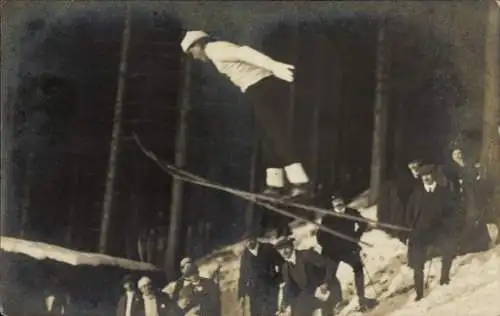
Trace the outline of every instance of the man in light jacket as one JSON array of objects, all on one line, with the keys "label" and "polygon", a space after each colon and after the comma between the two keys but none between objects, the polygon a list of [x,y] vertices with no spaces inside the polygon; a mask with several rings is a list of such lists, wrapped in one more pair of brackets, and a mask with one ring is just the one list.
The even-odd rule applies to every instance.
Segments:
[{"label": "man in light jacket", "polygon": [[[294,140],[288,135],[287,126],[288,104],[290,85],[294,80],[294,66],[277,61],[248,46],[241,46],[225,41],[214,40],[206,33],[202,31],[188,31],[182,41],[181,46],[185,53],[200,61],[213,64],[218,71],[230,79],[232,83],[240,89],[252,107],[257,125],[261,135],[266,163],[266,187],[265,194],[294,198],[309,193],[309,179],[298,156]],[[285,193],[285,174],[291,189]]]}]

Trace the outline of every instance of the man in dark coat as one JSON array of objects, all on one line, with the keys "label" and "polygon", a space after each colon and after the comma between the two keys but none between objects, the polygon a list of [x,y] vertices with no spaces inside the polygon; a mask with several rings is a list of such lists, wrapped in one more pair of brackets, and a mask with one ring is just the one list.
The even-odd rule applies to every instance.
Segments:
[{"label": "man in dark coat", "polygon": [[258,241],[255,235],[250,235],[241,259],[240,268],[240,275],[238,285],[238,297],[242,304],[247,296],[250,302],[250,314],[253,316],[259,316],[274,315],[277,309],[277,302],[280,279],[280,271],[284,262],[283,258],[272,244]]},{"label": "man in dark coat", "polygon": [[291,311],[291,316],[304,316],[311,315],[316,311],[322,309],[322,297],[327,297],[332,285],[336,280],[334,276],[335,268],[335,263],[328,258],[321,255],[312,249],[302,250],[296,250],[294,247],[294,239],[288,237],[279,239],[275,246],[285,260],[282,269],[282,273],[284,284],[282,301],[280,305],[280,313]]},{"label": "man in dark coat", "polygon": [[[341,261],[351,266],[354,272],[355,285],[359,301],[359,306],[362,311],[369,306],[369,300],[365,297],[364,278],[363,265],[360,253],[361,249],[359,244],[346,240],[323,231],[318,231],[317,236],[317,242],[322,248],[322,255],[331,259],[335,264],[335,273]],[[335,216],[325,216],[322,220],[322,224],[330,229],[358,240],[366,230],[368,226],[366,222],[352,220]],[[355,209],[346,207],[344,199],[339,196],[333,196],[332,199],[333,212],[340,214],[344,214],[357,217],[361,219],[363,218],[359,211]]]},{"label": "man in dark coat", "polygon": [[464,157],[462,150],[457,147],[452,152],[452,158],[453,162],[446,166],[446,176],[448,180],[449,187],[458,202],[458,207],[460,207],[464,213],[463,226],[463,231],[460,243],[460,251],[463,253],[487,250],[491,242],[485,222],[481,215],[483,207],[480,202],[487,199],[480,196],[480,187],[481,181],[478,168]]},{"label": "man in dark coat", "polygon": [[442,257],[442,264],[440,284],[448,284],[450,281],[450,270],[452,262],[456,254],[456,245],[459,226],[460,215],[450,191],[445,187],[439,185],[435,179],[434,173],[435,167],[431,165],[420,167],[420,174],[423,184],[417,187],[410,197],[407,208],[405,221],[407,226],[412,229],[408,241],[408,264],[414,271],[414,278],[417,301],[423,298],[424,286],[424,266],[427,258],[426,254],[431,246],[436,246],[440,249]]},{"label": "man in dark coat", "polygon": [[135,287],[135,281],[131,275],[127,275],[122,279],[122,284],[124,292],[119,301],[117,307],[116,316],[136,316],[138,307],[139,295]]},{"label": "man in dark coat", "polygon": [[138,282],[138,288],[141,294],[138,302],[137,303],[137,315],[142,316],[179,316],[184,315],[178,305],[173,301],[172,301],[168,295],[159,291],[153,287],[152,280],[147,277],[142,277]]},{"label": "man in dark coat", "polygon": [[[420,184],[420,180],[418,174],[418,169],[421,165],[421,161],[416,159],[410,161],[405,169],[400,172],[395,176],[386,182],[382,189],[378,203],[378,221],[395,225],[403,225],[404,214],[409,197],[417,184]],[[403,243],[407,236],[405,232],[388,229],[384,229],[385,232],[391,236],[400,239]]]}]

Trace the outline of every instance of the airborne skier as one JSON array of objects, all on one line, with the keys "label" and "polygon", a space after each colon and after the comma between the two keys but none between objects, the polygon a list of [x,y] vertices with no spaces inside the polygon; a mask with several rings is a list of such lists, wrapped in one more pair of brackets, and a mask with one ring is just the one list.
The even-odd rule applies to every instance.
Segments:
[{"label": "airborne skier", "polygon": [[[287,113],[286,102],[284,102],[288,97],[289,85],[294,79],[294,66],[277,61],[247,46],[241,46],[225,41],[214,40],[206,33],[202,31],[188,31],[181,43],[182,50],[196,59],[206,63],[212,63],[220,73],[228,77],[241,91],[252,106],[256,122],[260,131],[267,168],[266,173],[266,188],[263,193],[275,196],[284,195],[289,198],[301,196],[307,193],[309,180],[308,176],[297,156],[297,152],[291,139],[287,136],[286,121],[282,117]],[[285,174],[290,184],[290,192],[284,192],[285,182]]]}]

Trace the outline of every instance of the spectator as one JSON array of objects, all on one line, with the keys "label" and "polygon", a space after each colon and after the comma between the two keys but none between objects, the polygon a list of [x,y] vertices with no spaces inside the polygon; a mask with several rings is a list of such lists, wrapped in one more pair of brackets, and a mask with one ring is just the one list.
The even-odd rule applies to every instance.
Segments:
[{"label": "spectator", "polygon": [[482,251],[488,249],[491,243],[486,224],[482,216],[480,201],[480,177],[478,167],[469,161],[471,159],[465,159],[464,155],[461,149],[457,147],[452,151],[452,162],[446,167],[446,175],[449,187],[458,202],[457,207],[459,207],[464,214],[463,223],[463,231],[460,243],[460,251],[464,253],[476,251]]},{"label": "spectator", "polygon": [[141,298],[138,304],[138,315],[143,316],[177,316],[183,315],[181,311],[177,305],[165,294],[161,292],[156,290],[153,286],[151,278],[146,277],[142,277],[138,282],[138,288],[141,294]]},{"label": "spectator", "polygon": [[416,294],[416,301],[421,300],[424,295],[424,275],[423,273],[427,250],[432,246],[436,246],[441,250],[442,260],[442,264],[440,284],[442,285],[450,283],[450,270],[454,256],[456,255],[456,239],[459,228],[459,220],[460,216],[459,211],[454,204],[454,200],[449,190],[436,182],[434,175],[435,167],[430,165],[420,167],[420,176],[422,180],[422,185],[418,186],[410,197],[407,208],[405,221],[407,226],[413,229],[408,239],[408,264],[414,271],[414,279]]},{"label": "spectator", "polygon": [[280,270],[283,265],[284,260],[273,245],[268,243],[262,242],[257,240],[256,236],[252,234],[248,238],[246,246],[241,259],[240,270],[240,275],[238,285],[238,296],[240,303],[244,303],[247,296],[250,302],[250,314],[253,316],[259,316],[274,315],[276,312],[280,278]]},{"label": "spectator", "polygon": [[322,303],[317,294],[328,296],[331,285],[337,279],[334,277],[335,263],[311,249],[305,250],[296,250],[294,246],[294,239],[287,237],[278,240],[276,247],[285,260],[282,270],[284,284],[282,302],[279,303],[280,307],[279,312],[291,313],[292,316],[307,316],[322,310]]},{"label": "spectator", "polygon": [[220,290],[217,284],[211,279],[200,276],[198,268],[191,258],[185,258],[180,262],[182,275],[175,283],[175,286],[171,297],[173,301],[177,302],[179,307],[182,309],[183,315],[196,316],[215,316],[220,315],[221,311],[220,298]]},{"label": "spectator", "polygon": [[138,308],[139,294],[137,291],[133,277],[131,275],[127,275],[122,279],[122,284],[124,292],[120,299],[118,303],[116,315],[119,316],[134,316],[138,315]]},{"label": "spectator", "polygon": [[[359,306],[359,310],[365,310],[372,305],[372,301],[365,297],[364,278],[363,263],[361,257],[361,247],[356,243],[338,237],[326,232],[320,230],[317,234],[317,239],[318,243],[322,248],[322,255],[331,259],[335,264],[335,274],[337,270],[339,263],[343,262],[352,267],[354,274],[355,285],[358,297]],[[330,229],[348,236],[354,239],[359,240],[368,227],[367,223],[339,217],[326,215],[322,219],[322,224]],[[332,199],[333,212],[357,217],[361,219],[363,218],[359,211],[355,209],[346,207],[343,197],[335,196]]]}]

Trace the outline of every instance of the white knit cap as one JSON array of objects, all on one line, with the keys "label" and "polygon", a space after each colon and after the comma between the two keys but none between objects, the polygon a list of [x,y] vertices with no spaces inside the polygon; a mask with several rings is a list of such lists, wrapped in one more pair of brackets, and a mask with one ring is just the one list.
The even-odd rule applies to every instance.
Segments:
[{"label": "white knit cap", "polygon": [[182,259],[180,263],[180,265],[181,267],[186,265],[189,264],[193,263],[193,261],[190,257],[186,257]]},{"label": "white knit cap", "polygon": [[138,282],[138,288],[141,288],[146,285],[152,284],[152,280],[148,277],[144,276],[146,277],[142,277]]},{"label": "white knit cap", "polygon": [[208,34],[203,31],[199,30],[195,31],[188,31],[181,42],[181,46],[183,51],[185,52],[198,40],[209,36]]}]

